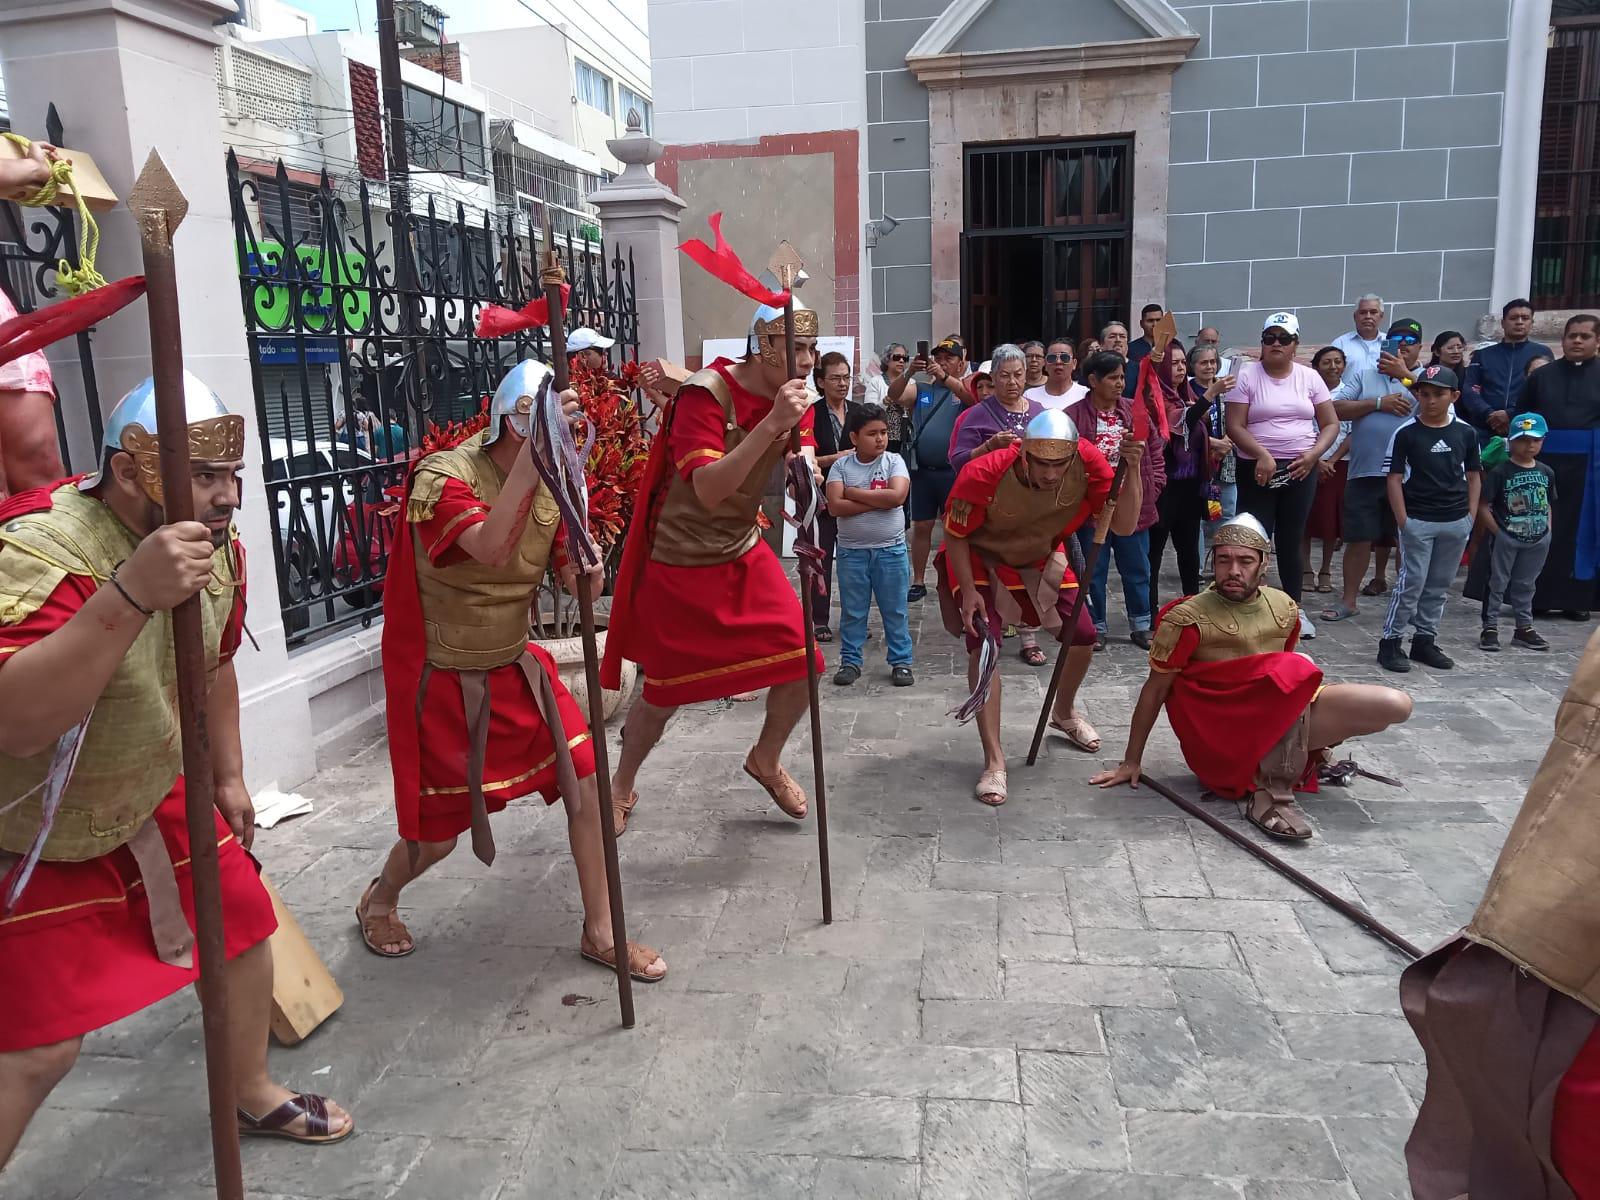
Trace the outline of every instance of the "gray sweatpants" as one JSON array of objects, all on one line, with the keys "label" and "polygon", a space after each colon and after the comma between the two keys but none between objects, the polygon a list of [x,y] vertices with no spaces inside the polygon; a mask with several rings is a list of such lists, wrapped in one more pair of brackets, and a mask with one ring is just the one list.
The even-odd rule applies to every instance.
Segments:
[{"label": "gray sweatpants", "polygon": [[1449,588],[1455,577],[1471,530],[1471,517],[1464,516],[1453,522],[1432,522],[1411,518],[1400,532],[1400,564],[1383,631],[1384,639],[1399,638],[1408,624],[1412,625],[1414,635],[1429,638],[1436,636]]},{"label": "gray sweatpants", "polygon": [[1538,541],[1530,543],[1518,541],[1502,530],[1483,550],[1491,554],[1490,578],[1483,603],[1483,629],[1497,629],[1501,604],[1508,604],[1512,607],[1516,629],[1532,628],[1533,623],[1533,599],[1538,578],[1549,552],[1550,536],[1548,532]]}]

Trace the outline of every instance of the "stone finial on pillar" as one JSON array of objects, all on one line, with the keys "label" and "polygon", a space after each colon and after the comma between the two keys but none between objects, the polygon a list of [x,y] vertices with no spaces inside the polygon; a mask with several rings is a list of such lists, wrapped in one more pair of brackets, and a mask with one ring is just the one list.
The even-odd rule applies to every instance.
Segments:
[{"label": "stone finial on pillar", "polygon": [[599,187],[588,199],[598,208],[604,244],[633,260],[639,328],[639,359],[661,358],[681,364],[685,355],[678,255],[678,228],[685,202],[651,174],[648,168],[660,158],[665,147],[644,131],[638,111],[629,110],[625,136],[607,141],[608,150],[626,166],[617,178]]}]

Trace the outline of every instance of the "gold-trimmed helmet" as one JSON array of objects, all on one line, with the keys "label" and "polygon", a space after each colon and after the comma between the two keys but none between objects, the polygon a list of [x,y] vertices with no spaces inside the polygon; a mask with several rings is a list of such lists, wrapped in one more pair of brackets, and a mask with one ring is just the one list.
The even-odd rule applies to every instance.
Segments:
[{"label": "gold-trimmed helmet", "polygon": [[[141,488],[154,504],[165,503],[160,468],[155,386],[153,376],[145,379],[121,398],[106,420],[102,442],[103,450],[127,452],[135,461]],[[194,374],[185,369],[183,379],[190,456],[193,461],[227,463],[244,458],[245,422],[242,416],[230,413],[215,392]],[[78,485],[81,491],[89,491],[103,482],[104,453],[100,468]]]},{"label": "gold-trimmed helmet", "polygon": [[529,358],[519,362],[508,371],[496,389],[489,408],[489,422],[483,443],[485,447],[493,444],[500,435],[503,417],[520,437],[528,438],[532,427],[532,414],[541,390],[553,382],[553,370],[539,359]]},{"label": "gold-trimmed helmet", "polygon": [[[747,353],[758,356],[769,366],[784,366],[786,361],[783,339],[785,335],[785,309],[763,304],[755,310],[747,337]],[[793,306],[796,337],[819,337],[819,322],[817,313],[804,303],[798,294],[793,294]],[[775,339],[769,344],[768,337]]]},{"label": "gold-trimmed helmet", "polygon": [[1022,439],[1024,451],[1031,451],[1052,458],[1061,458],[1078,445],[1079,432],[1073,420],[1062,410],[1046,409],[1033,417],[1025,428]]},{"label": "gold-trimmed helmet", "polygon": [[1265,557],[1271,554],[1272,543],[1264,527],[1256,517],[1247,513],[1241,513],[1219,527],[1213,539],[1213,546],[1230,545],[1256,549]]}]

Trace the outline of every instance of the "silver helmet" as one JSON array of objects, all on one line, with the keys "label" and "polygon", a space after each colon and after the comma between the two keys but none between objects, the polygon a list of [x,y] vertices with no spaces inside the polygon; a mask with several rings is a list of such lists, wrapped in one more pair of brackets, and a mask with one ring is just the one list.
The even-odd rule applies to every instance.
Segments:
[{"label": "silver helmet", "polygon": [[1046,409],[1033,417],[1025,428],[1022,439],[1024,448],[1056,456],[1063,456],[1079,442],[1079,432],[1073,420],[1062,410]]},{"label": "silver helmet", "polygon": [[[784,347],[781,340],[785,332],[785,309],[762,304],[756,310],[752,318],[747,338],[747,354],[758,355],[764,363],[774,366],[783,366],[786,360]],[[800,337],[819,337],[819,323],[817,313],[806,305],[797,292],[793,296],[793,308],[795,316],[795,336]],[[780,339],[769,345],[765,339],[769,337]]]},{"label": "silver helmet", "polygon": [[1261,522],[1254,516],[1248,513],[1240,513],[1219,527],[1213,539],[1213,546],[1232,545],[1255,549],[1265,556],[1271,553],[1272,542]]},{"label": "silver helmet", "polygon": [[[101,467],[77,486],[87,492],[103,482],[104,451],[121,451],[131,454],[137,466],[142,489],[155,504],[162,504],[164,495],[160,473],[156,394],[153,376],[142,381],[120,399],[105,422]],[[187,369],[183,374],[185,404],[191,459],[207,462],[234,462],[244,457],[245,426],[244,417],[230,413],[214,391]]]},{"label": "silver helmet", "polygon": [[493,444],[500,436],[502,416],[520,437],[527,438],[531,433],[533,413],[540,393],[553,382],[553,370],[540,360],[530,358],[520,361],[508,371],[496,389],[489,408],[489,424],[483,443],[486,447]]}]

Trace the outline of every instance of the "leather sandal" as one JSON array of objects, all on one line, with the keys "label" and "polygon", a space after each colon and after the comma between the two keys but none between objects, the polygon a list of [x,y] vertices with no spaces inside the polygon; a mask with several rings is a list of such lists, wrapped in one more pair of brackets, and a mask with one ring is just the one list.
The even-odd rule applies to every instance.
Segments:
[{"label": "leather sandal", "polygon": [[1073,712],[1065,723],[1058,721],[1053,715],[1049,722],[1050,728],[1063,735],[1076,749],[1090,754],[1097,753],[1101,747],[1101,739],[1097,731],[1087,719],[1077,712]]},{"label": "leather sandal", "polygon": [[[327,1097],[303,1092],[291,1098],[260,1118],[253,1116],[241,1108],[236,1108],[239,1135],[275,1138],[311,1145],[325,1145],[342,1141],[354,1132],[354,1120],[338,1133],[332,1132]],[[286,1128],[302,1115],[305,1119],[305,1132],[295,1132]]]},{"label": "leather sandal", "polygon": [[[628,972],[631,978],[640,982],[651,983],[658,982],[666,977],[666,969],[658,974],[648,974],[647,968],[661,959],[659,953],[650,947],[630,941],[628,945]],[[580,953],[582,958],[615,971],[616,967],[615,947],[602,952],[594,947],[585,932],[580,942]]]},{"label": "leather sandal", "polygon": [[[386,914],[372,915],[369,911],[370,895],[380,879],[376,876],[364,891],[355,909],[363,943],[370,952],[385,958],[398,958],[410,955],[416,948],[415,940],[405,925],[395,915],[394,910]],[[387,944],[398,944],[403,942],[411,943],[409,948],[397,951],[387,951],[382,948]]]},{"label": "leather sandal", "polygon": [[1007,773],[1002,770],[986,770],[980,777],[975,788],[975,796],[982,803],[991,807],[998,807],[1007,801]]},{"label": "leather sandal", "polygon": [[616,836],[620,837],[627,829],[630,816],[639,799],[638,791],[631,791],[625,802],[613,800],[614,822],[614,829]]},{"label": "leather sandal", "polygon": [[774,775],[763,777],[753,767],[748,755],[743,765],[744,772],[764,788],[771,798],[784,813],[795,820],[802,820],[808,815],[808,801],[804,791],[787,771],[780,765]]},{"label": "leather sandal", "polygon": [[1265,788],[1257,788],[1247,800],[1246,817],[1249,822],[1270,837],[1287,841],[1305,841],[1314,835],[1303,814],[1291,797],[1286,799],[1275,796]]}]

